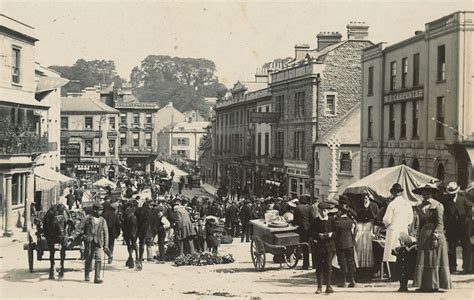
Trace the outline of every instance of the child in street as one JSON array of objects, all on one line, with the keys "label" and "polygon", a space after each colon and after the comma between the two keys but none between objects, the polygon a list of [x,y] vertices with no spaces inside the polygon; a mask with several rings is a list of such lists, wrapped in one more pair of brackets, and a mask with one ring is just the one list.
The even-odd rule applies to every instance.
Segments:
[{"label": "child in street", "polygon": [[400,271],[400,276],[399,280],[400,284],[399,292],[408,292],[408,280],[413,279],[414,271],[414,267],[416,260],[417,253],[416,248],[417,246],[414,238],[403,232],[399,236],[400,246],[392,250],[392,254],[397,257],[396,262]]},{"label": "child in street", "polygon": [[216,219],[212,217],[209,217],[206,222],[205,226],[206,234],[206,242],[209,252],[211,252],[217,254],[218,252],[218,242],[219,244],[218,237]]},{"label": "child in street", "polygon": [[206,230],[203,218],[199,218],[199,219],[196,226],[196,248],[198,252],[204,252],[205,250],[205,246],[204,248],[206,237]]}]

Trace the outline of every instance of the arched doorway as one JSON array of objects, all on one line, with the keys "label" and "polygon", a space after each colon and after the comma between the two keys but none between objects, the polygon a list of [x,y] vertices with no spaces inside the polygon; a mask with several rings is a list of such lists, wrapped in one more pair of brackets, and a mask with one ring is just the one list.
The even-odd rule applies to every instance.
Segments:
[{"label": "arched doorway", "polygon": [[369,175],[373,173],[373,159],[371,158],[369,158],[368,162],[367,171],[367,175]]},{"label": "arched doorway", "polygon": [[412,168],[418,171],[420,170],[420,167],[419,162],[417,158],[414,158],[412,162]]},{"label": "arched doorway", "polygon": [[388,164],[389,167],[393,167],[395,164],[395,162],[393,156],[390,156]]},{"label": "arched doorway", "polygon": [[402,160],[401,164],[406,165],[407,165],[405,158],[404,160]]},{"label": "arched doorway", "polygon": [[436,170],[436,178],[437,178],[442,181],[444,181],[445,177],[445,168],[443,164],[444,163],[439,163]]}]

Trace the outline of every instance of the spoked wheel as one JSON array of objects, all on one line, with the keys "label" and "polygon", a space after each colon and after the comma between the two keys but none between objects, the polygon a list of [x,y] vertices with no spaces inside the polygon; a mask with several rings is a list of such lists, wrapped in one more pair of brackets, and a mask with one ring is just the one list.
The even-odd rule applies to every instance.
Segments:
[{"label": "spoked wheel", "polygon": [[266,260],[264,247],[263,243],[260,239],[256,238],[251,241],[251,255],[252,261],[256,270],[259,271],[263,271],[265,267]]},{"label": "spoked wheel", "polygon": [[297,265],[299,260],[297,252],[297,248],[295,247],[292,252],[286,253],[285,256],[285,262],[287,266],[291,269],[295,268]]}]

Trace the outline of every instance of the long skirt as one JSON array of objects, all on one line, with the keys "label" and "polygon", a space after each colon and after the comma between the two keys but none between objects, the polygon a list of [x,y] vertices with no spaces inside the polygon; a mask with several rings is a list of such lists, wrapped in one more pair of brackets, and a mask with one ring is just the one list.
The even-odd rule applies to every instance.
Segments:
[{"label": "long skirt", "polygon": [[443,233],[439,238],[438,246],[434,249],[432,240],[433,228],[433,224],[425,224],[420,232],[418,248],[418,253],[416,262],[415,273],[413,284],[414,287],[419,287],[426,290],[435,289],[447,289],[451,288],[451,281],[449,268],[448,249],[447,242]]},{"label": "long skirt", "polygon": [[357,231],[355,239],[356,245],[357,261],[358,267],[363,268],[371,268],[374,264],[374,260],[372,248],[372,231],[373,225],[370,221],[366,223],[357,223]]}]

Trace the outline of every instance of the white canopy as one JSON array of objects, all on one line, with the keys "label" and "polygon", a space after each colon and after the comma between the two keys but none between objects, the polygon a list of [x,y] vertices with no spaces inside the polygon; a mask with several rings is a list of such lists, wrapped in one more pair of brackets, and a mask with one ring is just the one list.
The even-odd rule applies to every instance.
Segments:
[{"label": "white canopy", "polygon": [[92,184],[97,187],[103,187],[101,188],[108,187],[112,187],[110,188],[114,189],[116,188],[116,184],[109,180],[105,178],[102,178],[99,180]]},{"label": "white canopy", "polygon": [[390,197],[390,189],[394,183],[399,183],[404,190],[403,193],[405,198],[410,200],[416,203],[421,201],[421,197],[413,193],[412,190],[417,187],[426,183],[439,181],[438,179],[415,170],[405,165],[400,165],[392,167],[383,168],[351,184],[345,188],[343,194],[361,194],[365,192],[372,196],[377,202],[381,202],[389,197]]}]

